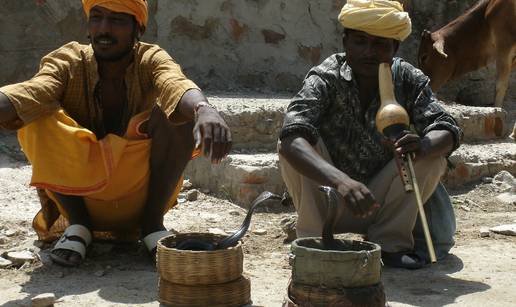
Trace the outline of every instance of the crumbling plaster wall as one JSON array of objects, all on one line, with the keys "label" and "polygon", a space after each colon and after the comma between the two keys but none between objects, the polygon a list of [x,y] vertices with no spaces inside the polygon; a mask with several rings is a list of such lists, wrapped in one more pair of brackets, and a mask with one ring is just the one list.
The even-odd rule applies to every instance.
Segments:
[{"label": "crumbling plaster wall", "polygon": [[239,87],[255,89],[269,88],[275,90],[288,90],[297,89],[304,75],[310,67],[317,64],[327,56],[338,51],[340,46],[339,35],[340,27],[335,19],[342,1],[284,0],[221,0],[201,1],[180,0],[176,1],[160,1],[156,18],[159,28],[157,39],[177,57],[186,70],[197,76],[201,76],[202,82],[209,82],[210,86],[220,89]]},{"label": "crumbling plaster wall", "polygon": [[[319,63],[326,57],[341,50],[341,27],[335,19],[345,0],[149,0],[150,16],[149,26],[143,40],[160,44],[181,64],[188,75],[204,88],[221,91],[241,90],[295,92],[309,68]],[[84,16],[80,0],[1,0],[0,9],[0,85],[23,80],[36,73],[40,57],[70,40],[87,42]],[[424,28],[435,30],[457,16],[473,4],[476,0],[405,0],[405,6],[413,19],[413,33],[402,45],[399,54],[415,64],[420,34]],[[447,98],[473,104],[489,104],[494,94],[494,68],[490,67],[469,75],[460,82],[454,82],[440,92]],[[508,97],[516,100],[514,73]]]}]

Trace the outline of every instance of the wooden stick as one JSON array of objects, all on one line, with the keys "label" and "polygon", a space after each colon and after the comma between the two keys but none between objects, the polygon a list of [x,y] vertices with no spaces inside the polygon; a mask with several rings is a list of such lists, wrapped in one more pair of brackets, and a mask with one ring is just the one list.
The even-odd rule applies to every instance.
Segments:
[{"label": "wooden stick", "polygon": [[[376,115],[376,123],[378,131],[390,139],[396,138],[400,129],[406,129],[409,125],[409,116],[405,109],[397,102],[394,92],[394,84],[393,84],[391,68],[389,63],[381,63],[379,66],[379,89],[381,101],[380,107]],[[431,262],[433,263],[437,262],[433,245],[427,221],[413,165],[410,153],[407,158],[413,189],[414,190],[419,213]],[[398,167],[400,172],[400,176],[407,192],[410,191],[405,183],[404,176],[408,174],[405,173],[402,167]]]},{"label": "wooden stick", "polygon": [[410,153],[407,157],[408,164],[411,175],[414,191],[419,212],[420,220],[422,225],[426,243],[430,258],[432,263],[438,262],[437,261],[433,244],[428,225],[426,215],[424,209],[423,202],[420,193],[412,160]]}]

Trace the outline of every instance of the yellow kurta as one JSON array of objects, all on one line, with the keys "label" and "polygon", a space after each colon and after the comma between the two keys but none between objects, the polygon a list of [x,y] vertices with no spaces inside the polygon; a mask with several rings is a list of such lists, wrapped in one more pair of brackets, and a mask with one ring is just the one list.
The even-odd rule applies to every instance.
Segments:
[{"label": "yellow kurta", "polygon": [[[33,78],[24,82],[0,87],[0,91],[6,95],[16,109],[19,119],[10,123],[5,124],[6,128],[17,129],[38,119],[49,115],[62,108],[72,118],[81,126],[93,131],[102,119],[99,114],[94,92],[99,79],[96,60],[91,45],[83,45],[76,42],[71,42],[45,56],[41,61],[39,70]],[[158,105],[168,116],[172,113],[185,91],[197,87],[194,82],[185,77],[179,65],[172,59],[168,53],[156,45],[139,42],[135,45],[133,61],[126,70],[125,79],[128,115],[126,125],[130,118],[138,114],[152,109],[153,105]]]},{"label": "yellow kurta", "polygon": [[[150,139],[137,133],[136,125],[149,116],[150,110],[157,104],[168,116],[174,111],[183,93],[198,86],[184,76],[179,65],[162,49],[156,45],[141,43],[135,44],[133,61],[126,71],[125,79],[127,103],[127,117],[123,125],[126,134],[122,137],[109,134],[99,141],[93,132],[102,120],[94,96],[95,88],[99,80],[96,62],[91,45],[83,45],[72,42],[50,53],[42,59],[38,73],[28,81],[2,87],[0,91],[8,97],[17,111],[18,119],[3,126],[12,129],[24,128],[19,130],[20,143],[33,168],[32,186],[38,187],[42,208],[34,220],[33,225],[41,240],[51,240],[57,238],[67,225],[67,221],[59,214],[63,212],[49,190],[67,194],[84,196],[93,224],[93,230],[102,231],[93,234],[98,237],[109,238],[134,239],[138,233],[138,224],[147,195],[149,174]],[[173,205],[180,188],[179,183],[167,209]]]}]

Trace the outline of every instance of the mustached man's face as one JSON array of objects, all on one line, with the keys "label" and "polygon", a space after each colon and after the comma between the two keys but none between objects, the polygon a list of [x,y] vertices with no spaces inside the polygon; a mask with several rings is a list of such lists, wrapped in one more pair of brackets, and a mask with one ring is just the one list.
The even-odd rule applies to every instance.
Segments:
[{"label": "mustached man's face", "polygon": [[137,31],[138,28],[134,16],[128,14],[115,12],[99,6],[96,6],[91,9],[88,23],[88,27],[90,39],[97,60],[113,62],[121,59],[130,53],[134,45]]},{"label": "mustached man's face", "polygon": [[347,29],[343,38],[343,42],[346,53],[346,60],[356,75],[367,77],[374,77],[378,75],[378,70],[379,64],[385,62],[390,63],[392,60],[399,45],[397,40],[375,36],[365,33],[365,32]]}]

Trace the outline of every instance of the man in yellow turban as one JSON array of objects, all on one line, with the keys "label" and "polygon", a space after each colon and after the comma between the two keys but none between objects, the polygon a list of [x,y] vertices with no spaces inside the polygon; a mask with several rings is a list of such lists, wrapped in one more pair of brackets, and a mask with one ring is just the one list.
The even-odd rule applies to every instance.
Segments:
[{"label": "man in yellow turban", "polygon": [[163,215],[174,205],[182,183],[182,173],[187,163],[199,150],[214,163],[218,163],[231,149],[231,136],[228,126],[195,84],[184,75],[179,65],[160,46],[139,42],[148,21],[147,4],[145,0],[83,0],[83,5],[88,21],[89,46],[71,42],[50,53],[42,59],[38,73],[30,80],[0,88],[0,127],[18,130],[19,141],[33,168],[31,184],[38,188],[42,208],[34,219],[33,225],[41,240],[51,241],[64,232],[50,255],[56,263],[74,267],[84,259],[87,247],[93,238],[112,239],[142,239],[149,251],[155,250],[157,240],[168,234],[163,224]]},{"label": "man in yellow turban", "polygon": [[402,6],[398,1],[378,0],[351,0],[343,7],[338,17],[338,19],[344,28],[365,32],[371,35],[386,38],[391,38],[400,41],[405,40],[411,32],[411,20],[408,13],[404,11]]},{"label": "man in yellow turban", "polygon": [[[399,58],[394,57],[399,45],[411,32],[410,18],[399,2],[382,0],[348,0],[338,17],[344,27],[343,42],[345,53],[334,54],[309,71],[301,89],[293,99],[287,109],[278,144],[281,172],[298,213],[297,230],[298,237],[321,236],[327,209],[325,196],[319,189],[320,185],[331,186],[339,192],[339,212],[335,228],[335,232],[350,232],[366,234],[368,240],[381,244],[383,261],[386,265],[415,269],[423,266],[425,259],[414,251],[413,231],[418,211],[413,194],[405,192],[398,173],[394,156],[414,153],[416,157],[415,166],[424,201],[428,200],[438,186],[440,178],[446,167],[446,157],[459,146],[462,133],[456,122],[437,102],[429,86],[429,80],[421,71]],[[413,130],[406,130],[398,134],[394,142],[386,142],[382,135],[377,131],[375,117],[380,105],[378,69],[381,62],[390,64],[394,81],[395,98],[407,110]],[[437,256],[445,255],[451,246],[447,250]]]}]

